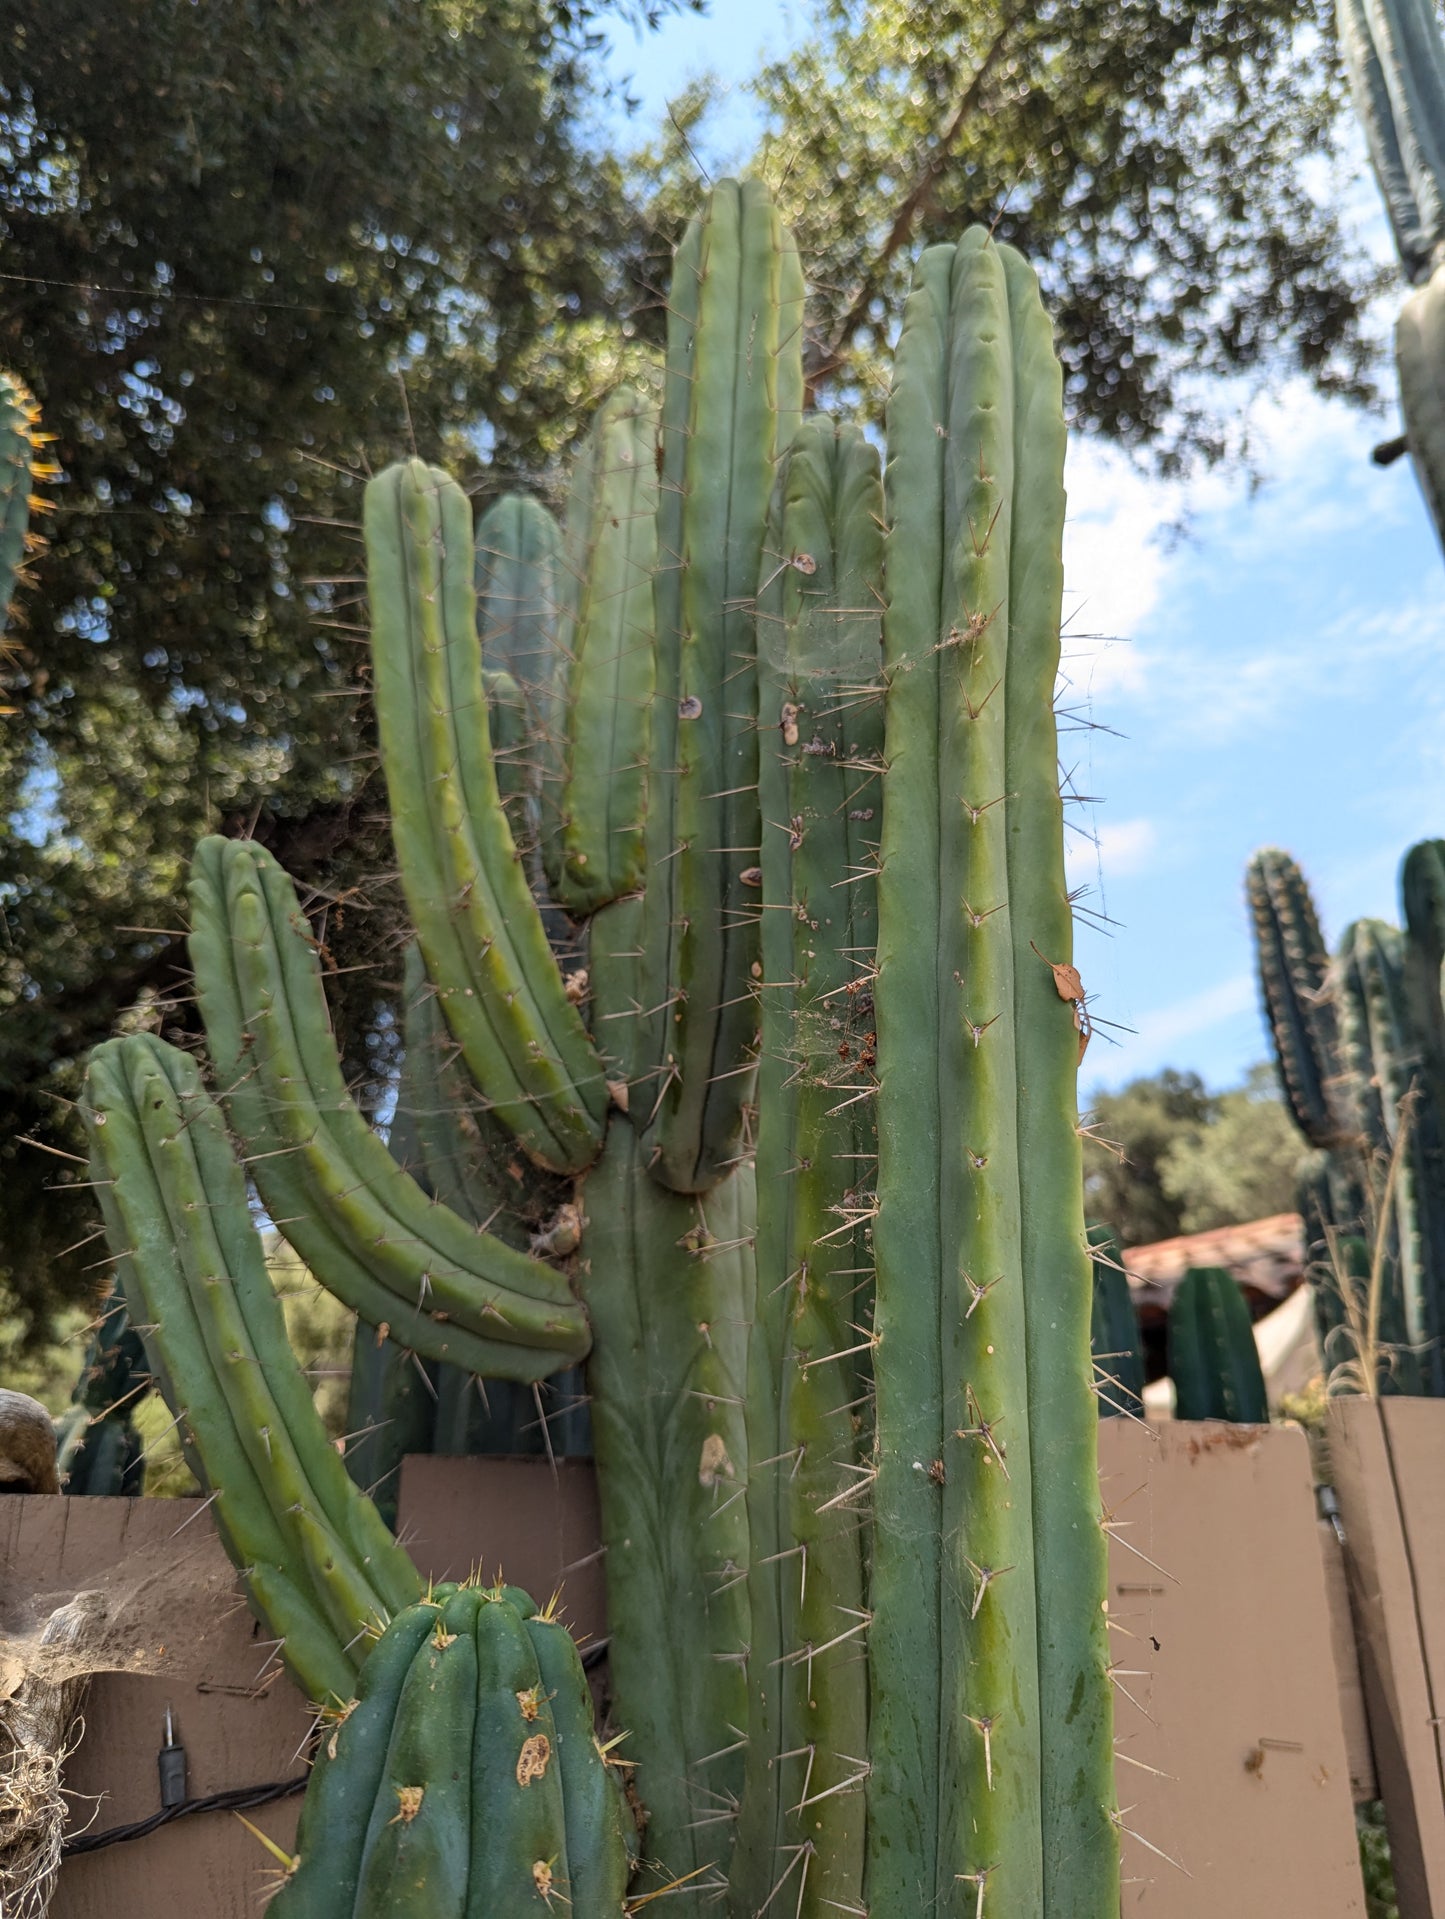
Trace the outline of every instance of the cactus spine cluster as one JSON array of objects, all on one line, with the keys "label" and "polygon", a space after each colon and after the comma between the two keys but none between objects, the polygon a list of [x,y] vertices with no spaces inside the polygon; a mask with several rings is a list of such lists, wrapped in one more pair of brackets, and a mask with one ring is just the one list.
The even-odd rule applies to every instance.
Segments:
[{"label": "cactus spine cluster", "polygon": [[628,1817],[621,1792],[596,1741],[590,1692],[575,1646],[560,1620],[515,1588],[439,1588],[398,1615],[368,1658],[349,1708],[324,1727],[298,1833],[298,1855],[270,1909],[280,1919],[367,1919],[381,1914],[432,1919],[509,1919],[562,1907],[587,1919],[620,1914],[631,1864]]},{"label": "cactus spine cluster", "polygon": [[1380,921],[1360,920],[1347,927],[1331,960],[1304,879],[1289,855],[1267,848],[1252,859],[1247,876],[1264,1002],[1286,1101],[1311,1151],[1300,1164],[1300,1205],[1325,1367],[1339,1389],[1440,1395],[1445,1389],[1445,1018],[1441,1008],[1441,959],[1445,954],[1445,842],[1429,841],[1410,849],[1401,871],[1404,931]]},{"label": "cactus spine cluster", "polygon": [[1335,0],[1338,31],[1351,89],[1404,272],[1413,289],[1404,304],[1396,325],[1396,360],[1407,441],[1419,483],[1438,535],[1445,542],[1445,280],[1440,271],[1445,235],[1445,51],[1433,0]]},{"label": "cactus spine cluster", "polygon": [[[463,490],[419,459],[386,469],[367,486],[365,520],[379,734],[401,877],[426,975],[407,987],[406,1078],[388,1146],[349,1100],[327,1018],[319,954],[289,880],[258,847],[207,840],[194,863],[192,953],[217,1083],[267,1208],[321,1281],[357,1308],[373,1430],[411,1421],[396,1356],[530,1383],[586,1354],[606,1556],[613,1705],[645,1820],[640,1892],[721,1900],[730,1914],[932,1911],[945,1919],[1113,1919],[1119,1896],[1091,1317],[1075,1085],[1080,1048],[1053,708],[1062,592],[1063,381],[1035,280],[1020,257],[979,230],[924,255],[902,324],[884,473],[862,431],[802,413],[802,280],[796,250],[760,184],[720,182],[678,247],[658,423],[645,393],[616,396],[594,423],[559,543],[538,511],[500,502],[475,533]],[[404,1613],[316,1773],[295,1880],[345,1886],[337,1911],[529,1911],[558,1894],[565,1850],[575,1913],[616,1912],[612,1878],[583,1893],[567,1809],[482,1788],[483,1634],[534,1639],[517,1601],[445,1598],[441,1631]],[[521,1189],[559,1199],[524,1238],[487,1210],[500,1146]],[[231,1195],[240,1177],[231,1161],[204,1168],[206,1189]],[[505,1891],[474,1840],[484,1803]],[[275,1568],[311,1564],[277,1532]],[[448,1035],[478,1099],[458,1097]],[[194,1343],[173,1370],[210,1377]],[[212,1481],[258,1464],[244,1448]]]}]

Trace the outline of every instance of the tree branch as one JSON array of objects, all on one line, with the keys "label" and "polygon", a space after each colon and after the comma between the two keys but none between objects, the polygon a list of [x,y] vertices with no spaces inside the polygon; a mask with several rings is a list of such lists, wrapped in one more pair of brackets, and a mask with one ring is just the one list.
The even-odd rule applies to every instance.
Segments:
[{"label": "tree branch", "polygon": [[882,248],[874,258],[809,380],[812,386],[836,371],[852,334],[863,321],[893,257],[907,243],[915,217],[926,202],[968,117],[974,111],[990,76],[1026,9],[1018,6],[1002,22],[938,142],[897,211]]}]

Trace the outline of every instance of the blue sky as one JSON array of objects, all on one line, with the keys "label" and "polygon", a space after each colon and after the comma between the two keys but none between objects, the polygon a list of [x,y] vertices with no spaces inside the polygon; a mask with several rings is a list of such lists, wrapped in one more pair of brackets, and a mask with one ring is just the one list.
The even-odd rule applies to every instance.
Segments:
[{"label": "blue sky", "polygon": [[[1071,875],[1116,922],[1109,936],[1082,927],[1078,960],[1098,1018],[1134,1030],[1094,1041],[1083,1074],[1085,1092],[1167,1065],[1199,1070],[1212,1085],[1234,1084],[1265,1050],[1242,897],[1243,865],[1261,843],[1288,847],[1310,877],[1331,942],[1355,916],[1397,918],[1396,869],[1409,843],[1445,831],[1445,571],[1407,460],[1377,470],[1368,452],[1398,427],[1288,384],[1250,409],[1261,486],[1236,473],[1203,474],[1184,487],[1165,485],[1100,444],[1078,440],[1070,452],[1065,702],[1105,729],[1068,735],[1063,744],[1080,792],[1101,797],[1071,832]],[[641,43],[623,32],[612,50],[612,71],[632,74],[644,104],[632,126],[643,139],[688,77],[710,67],[734,87],[702,147],[710,167],[745,156],[754,123],[741,85],[764,52],[781,53],[807,26],[805,6],[717,0],[712,18],[678,17]],[[1389,248],[1371,180],[1355,195],[1360,229],[1382,258]],[[1187,514],[1188,538],[1171,541],[1167,530]],[[1379,317],[1383,332],[1400,297],[1393,294]]]}]

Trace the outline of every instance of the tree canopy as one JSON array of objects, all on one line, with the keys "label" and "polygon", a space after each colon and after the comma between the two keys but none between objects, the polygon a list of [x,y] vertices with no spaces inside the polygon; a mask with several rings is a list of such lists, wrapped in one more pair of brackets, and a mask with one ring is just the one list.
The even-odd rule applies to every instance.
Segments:
[{"label": "tree canopy", "polygon": [[1243,1088],[1211,1094],[1197,1074],[1167,1070],[1096,1098],[1085,1145],[1086,1210],[1090,1219],[1113,1225],[1124,1245],[1134,1246],[1295,1210],[1296,1171],[1304,1147],[1278,1095],[1272,1066],[1255,1066]]},{"label": "tree canopy", "polygon": [[[1321,391],[1368,399],[1375,352],[1365,310],[1381,279],[1342,217],[1337,196],[1360,155],[1334,39],[1332,0],[913,0],[819,0],[816,31],[801,48],[764,68],[754,88],[770,127],[757,158],[796,229],[809,269],[813,323],[809,359],[814,384],[880,402],[879,347],[900,307],[917,249],[980,221],[1025,252],[1039,272],[1056,326],[1074,424],[1173,466],[1239,449],[1238,424],[1207,388],[1218,375],[1263,381],[1303,372]],[[696,177],[686,136],[709,102],[704,87],[680,103],[678,127],[651,158],[666,203]]]},{"label": "tree canopy", "polygon": [[[368,797],[368,727],[345,581],[357,572],[357,475],[412,445],[434,455],[447,434],[506,416],[490,450],[497,472],[534,471],[550,433],[570,434],[580,404],[574,381],[538,379],[550,341],[632,304],[624,276],[634,227],[618,167],[588,134],[597,7],[533,0],[226,0],[199,8],[185,0],[14,0],[0,22],[0,357],[35,390],[61,472],[7,690],[16,713],[0,736],[0,911],[0,1084],[7,1110],[0,1142],[0,1269],[25,1299],[77,1280],[85,1261],[46,1259],[77,1237],[78,1208],[52,1194],[57,1162],[19,1143],[24,1135],[64,1144],[55,1097],[73,1090],[73,1060],[142,994],[175,991],[179,880],[195,838],[209,825],[252,824],[323,885],[389,864]],[[667,9],[622,6],[635,19]]]},{"label": "tree canopy", "polygon": [[[598,114],[598,34],[611,21],[646,22],[697,0],[116,0],[13,0],[0,17],[0,359],[36,390],[62,473],[2,701],[16,709],[0,736],[0,1288],[25,1312],[86,1286],[83,1210],[56,1186],[80,1055],[121,1016],[186,1024],[180,883],[195,838],[216,828],[262,836],[323,902],[347,1063],[362,1080],[384,1075],[395,908],[357,611],[359,477],[399,451],[445,452],[479,494],[516,482],[549,492],[558,459],[617,370],[660,338],[666,249],[699,190],[688,140],[706,91],[682,99],[654,148],[628,159]],[[810,379],[821,403],[879,408],[883,349],[917,247],[981,218],[1036,259],[1056,313],[1075,424],[1169,465],[1227,445],[1208,376],[1306,374],[1324,390],[1369,397],[1365,310],[1375,277],[1341,222],[1331,188],[1346,106],[1326,0],[818,0],[812,37],[755,82],[767,129],[755,158],[798,230],[811,278]]]}]

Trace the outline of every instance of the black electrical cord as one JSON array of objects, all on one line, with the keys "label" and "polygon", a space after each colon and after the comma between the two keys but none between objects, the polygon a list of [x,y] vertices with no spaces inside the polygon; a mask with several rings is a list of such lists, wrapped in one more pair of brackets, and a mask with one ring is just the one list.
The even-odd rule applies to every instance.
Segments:
[{"label": "black electrical cord", "polygon": [[[69,1858],[97,1851],[112,1845],[143,1837],[178,1818],[205,1811],[243,1811],[304,1792],[310,1778],[308,1773],[291,1779],[258,1786],[231,1789],[198,1799],[186,1800],[173,1807],[161,1810],[145,1819],[95,1833],[82,1833],[64,1841],[61,1858]],[[587,1648],[581,1656],[584,1669],[591,1671],[606,1657],[609,1642],[605,1637]]]},{"label": "black electrical cord", "polygon": [[243,1811],[304,1792],[310,1775],[302,1775],[295,1778],[263,1785],[230,1789],[202,1798],[184,1801],[175,1807],[162,1810],[143,1820],[93,1833],[83,1833],[64,1841],[62,1859],[97,1851],[112,1845],[145,1836],[176,1819],[192,1814],[209,1811]]}]

